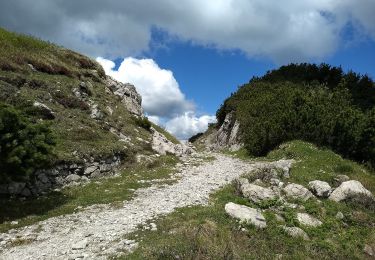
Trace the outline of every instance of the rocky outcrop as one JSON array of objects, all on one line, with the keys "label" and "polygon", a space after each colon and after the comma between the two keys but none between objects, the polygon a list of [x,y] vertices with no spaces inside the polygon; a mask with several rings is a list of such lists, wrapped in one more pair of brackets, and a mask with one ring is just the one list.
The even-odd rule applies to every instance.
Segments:
[{"label": "rocky outcrop", "polygon": [[240,129],[240,125],[239,121],[235,119],[234,112],[231,112],[227,114],[223,123],[218,130],[213,132],[211,136],[207,137],[207,141],[209,142],[208,147],[213,150],[220,150],[228,148],[233,151],[239,150],[243,145],[240,139],[240,135],[239,131]]},{"label": "rocky outcrop", "polygon": [[260,228],[264,228],[267,226],[266,221],[260,210],[259,210],[242,205],[237,204],[230,202],[225,205],[225,209],[226,213],[232,217],[237,219],[241,222],[254,225],[255,227]]},{"label": "rocky outcrop", "polygon": [[340,186],[333,191],[329,197],[329,199],[337,202],[341,201],[357,196],[363,196],[367,197],[371,199],[375,199],[371,192],[364,187],[359,181],[351,180],[349,181],[343,182]]},{"label": "rocky outcrop", "polygon": [[110,158],[99,160],[93,160],[89,162],[78,164],[75,163],[71,164],[65,163],[57,165],[51,169],[41,170],[37,171],[28,182],[12,182],[8,184],[0,185],[0,195],[21,196],[26,197],[39,195],[57,188],[60,188],[66,186],[77,185],[88,182],[91,178],[95,178],[114,175],[116,169],[121,163],[121,157],[116,155]]},{"label": "rocky outcrop", "polygon": [[120,97],[122,102],[126,107],[128,111],[137,116],[142,116],[143,114],[143,110],[141,106],[142,100],[142,98],[134,86],[134,85],[127,83],[126,84],[119,82],[115,80],[109,76],[107,76],[106,83],[107,87],[111,90],[113,94]]},{"label": "rocky outcrop", "polygon": [[180,143],[176,144],[167,139],[164,135],[153,128],[151,128],[152,134],[152,149],[158,153],[162,155],[169,153],[169,154],[173,154],[178,156],[182,156],[191,154],[195,151],[191,145],[187,144]]}]

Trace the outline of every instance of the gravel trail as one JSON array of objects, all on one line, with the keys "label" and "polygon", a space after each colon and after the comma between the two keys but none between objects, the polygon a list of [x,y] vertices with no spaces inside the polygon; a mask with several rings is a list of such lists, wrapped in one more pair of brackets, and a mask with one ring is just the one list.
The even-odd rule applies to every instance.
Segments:
[{"label": "gravel trail", "polygon": [[[122,208],[114,208],[107,205],[95,205],[73,214],[51,218],[23,228],[11,230],[7,233],[0,234],[0,259],[19,259],[105,259],[114,254],[120,249],[130,249],[136,246],[136,242],[123,239],[125,234],[135,231],[139,225],[144,225],[151,220],[159,216],[171,213],[174,209],[190,205],[207,204],[210,193],[229,183],[234,179],[242,174],[262,165],[260,162],[251,164],[226,155],[213,153],[217,160],[205,162],[198,166],[192,166],[196,159],[190,158],[177,169],[174,177],[179,177],[178,181],[171,185],[154,184],[149,187],[137,190],[135,198],[129,201],[125,201]],[[14,247],[10,247],[4,242],[18,238],[30,241],[26,244]]]}]

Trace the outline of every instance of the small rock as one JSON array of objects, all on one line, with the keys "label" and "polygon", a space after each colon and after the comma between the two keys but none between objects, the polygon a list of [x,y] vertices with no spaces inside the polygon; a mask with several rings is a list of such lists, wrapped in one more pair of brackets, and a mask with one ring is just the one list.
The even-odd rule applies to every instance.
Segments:
[{"label": "small rock", "polygon": [[279,185],[281,181],[279,179],[275,178],[271,178],[270,180],[270,184],[274,186],[279,186]]},{"label": "small rock", "polygon": [[298,227],[289,227],[283,226],[283,230],[290,236],[296,238],[301,238],[305,240],[309,240],[309,238],[306,232],[300,228]]},{"label": "small rock", "polygon": [[334,178],[334,182],[335,186],[336,187],[340,186],[343,182],[346,182],[350,180],[350,178],[346,175],[338,175]]},{"label": "small rock", "polygon": [[326,182],[318,180],[313,181],[309,182],[308,186],[311,192],[312,191],[316,196],[321,197],[327,197],[330,195],[331,191],[331,186]]},{"label": "small rock", "polygon": [[323,224],[321,221],[313,217],[306,213],[297,213],[297,219],[299,222],[301,224],[306,226],[317,227]]},{"label": "small rock", "polygon": [[86,248],[88,243],[87,240],[88,239],[84,239],[78,242],[74,245],[72,247],[73,250],[85,249]]},{"label": "small rock", "polygon": [[31,189],[25,188],[24,188],[21,193],[22,196],[26,197],[30,197],[32,194],[30,190]]},{"label": "small rock", "polygon": [[359,181],[351,180],[352,181],[347,181],[342,183],[339,187],[334,190],[329,197],[329,199],[337,202],[348,199],[348,198],[360,195],[366,196],[370,198],[374,198],[370,191],[365,188]]},{"label": "small rock", "polygon": [[157,231],[157,225],[154,223],[150,223],[151,229],[151,231]]},{"label": "small rock", "polygon": [[341,220],[344,219],[344,216],[342,212],[338,212],[335,217],[337,217],[335,218]]},{"label": "small rock", "polygon": [[10,224],[13,225],[18,225],[20,223],[17,221],[11,221]]},{"label": "small rock", "polygon": [[26,185],[26,183],[17,182],[13,182],[9,184],[8,189],[9,194],[14,195],[16,195],[20,194],[25,187]]},{"label": "small rock", "polygon": [[51,119],[49,120],[55,119],[55,113],[47,106],[46,105],[41,103],[37,101],[35,101],[33,105],[33,106],[37,108],[43,113],[43,117],[46,119]]},{"label": "small rock", "polygon": [[87,167],[84,172],[84,175],[89,175],[96,171],[96,169],[97,171],[99,167],[95,165],[94,165]]},{"label": "small rock", "polygon": [[78,175],[75,174],[72,174],[68,175],[65,179],[65,181],[69,183],[72,182],[76,182],[81,180],[81,177]]},{"label": "small rock", "polygon": [[296,199],[303,199],[301,200],[306,201],[309,199],[313,197],[313,195],[308,189],[301,185],[292,183],[290,184],[289,184],[283,189],[287,196]]},{"label": "small rock", "polygon": [[253,224],[255,227],[260,228],[264,228],[268,225],[266,225],[266,221],[264,217],[259,210],[242,205],[237,204],[230,202],[225,205],[225,209],[226,213],[235,218],[241,220],[239,221],[244,222],[249,224]]},{"label": "small rock", "polygon": [[364,247],[364,251],[367,255],[372,256],[374,256],[375,254],[375,253],[372,247],[366,244]]}]

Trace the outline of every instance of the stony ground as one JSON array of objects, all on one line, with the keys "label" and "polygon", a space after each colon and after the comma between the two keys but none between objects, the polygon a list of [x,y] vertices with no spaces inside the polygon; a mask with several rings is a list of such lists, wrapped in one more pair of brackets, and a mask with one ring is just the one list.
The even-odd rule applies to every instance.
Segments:
[{"label": "stony ground", "polygon": [[209,154],[217,158],[212,161],[202,163],[196,167],[197,159],[190,157],[177,167],[176,173],[172,178],[179,180],[172,185],[154,184],[147,188],[137,190],[135,199],[125,202],[122,207],[114,208],[107,205],[97,205],[86,208],[74,214],[52,218],[27,227],[11,230],[7,233],[0,235],[0,259],[105,259],[109,256],[114,255],[120,250],[126,249],[130,250],[137,245],[137,242],[123,239],[124,235],[134,231],[139,227],[155,229],[152,219],[169,213],[177,208],[191,205],[204,204],[208,202],[209,194],[241,175],[261,165],[261,163],[255,163],[251,164],[222,154]]}]

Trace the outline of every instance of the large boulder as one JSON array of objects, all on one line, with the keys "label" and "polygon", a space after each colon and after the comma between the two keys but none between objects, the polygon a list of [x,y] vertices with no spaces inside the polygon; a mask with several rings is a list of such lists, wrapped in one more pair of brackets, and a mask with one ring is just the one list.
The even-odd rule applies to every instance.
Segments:
[{"label": "large boulder", "polygon": [[237,204],[230,202],[225,205],[225,209],[226,213],[230,215],[230,216],[239,220],[244,223],[251,224],[258,228],[264,228],[268,225],[266,225],[266,221],[260,210],[259,210],[242,205]]},{"label": "large boulder", "polygon": [[330,195],[331,191],[332,190],[330,185],[326,182],[318,180],[314,180],[314,181],[309,182],[308,186],[311,192],[312,191],[316,196],[321,197],[327,197]]},{"label": "large boulder", "polygon": [[345,200],[352,197],[359,196],[365,196],[370,198],[374,198],[373,197],[372,193],[368,190],[358,181],[354,180],[350,180],[350,181],[343,182],[340,186],[333,191],[329,197],[330,200],[338,202],[341,201]]},{"label": "large boulder", "polygon": [[323,224],[321,221],[313,217],[306,213],[297,213],[297,219],[301,225],[303,225],[313,227],[317,227]]},{"label": "large boulder", "polygon": [[249,182],[246,182],[247,180],[243,178],[240,178],[239,182],[238,180],[240,186],[240,190],[243,196],[256,203],[267,200],[272,200],[276,198],[277,198],[277,194],[272,190],[271,189],[262,187],[254,184],[250,184]]},{"label": "large boulder", "polygon": [[296,199],[300,199],[304,201],[306,201],[311,198],[313,197],[313,195],[308,189],[301,185],[292,183],[290,184],[288,184],[283,190],[288,198],[289,197]]}]

